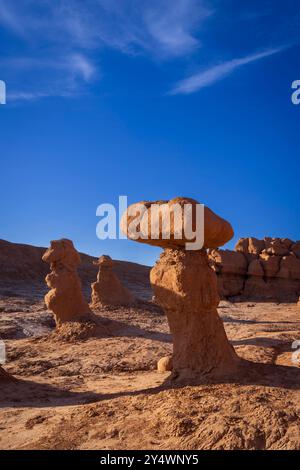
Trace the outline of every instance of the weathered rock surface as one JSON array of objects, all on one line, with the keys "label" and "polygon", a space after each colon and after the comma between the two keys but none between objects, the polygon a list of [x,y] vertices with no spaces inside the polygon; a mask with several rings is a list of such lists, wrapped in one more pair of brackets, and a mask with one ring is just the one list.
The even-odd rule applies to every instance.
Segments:
[{"label": "weathered rock surface", "polygon": [[99,265],[99,271],[97,277],[97,282],[92,283],[92,300],[91,307],[95,308],[112,305],[121,305],[126,306],[130,305],[134,302],[134,298],[130,291],[123,286],[115,273],[113,269],[114,263],[112,259],[109,256],[105,255],[100,257],[98,261],[93,264]]},{"label": "weathered rock surface", "polygon": [[172,371],[173,367],[173,363],[172,356],[165,356],[160,359],[157,364],[157,371],[161,373],[166,373],[164,372]]},{"label": "weathered rock surface", "polygon": [[0,383],[9,382],[14,380],[15,379],[0,366]]},{"label": "weathered rock surface", "polygon": [[[150,276],[151,283],[158,303],[166,312],[173,340],[173,354],[172,358],[173,370],[173,378],[189,379],[208,374],[220,375],[225,374],[233,370],[238,361],[236,354],[227,339],[223,324],[218,315],[217,310],[219,299],[217,288],[217,280],[215,274],[208,264],[207,254],[204,250],[196,252],[172,249],[166,249],[152,270]],[[158,367],[164,367],[159,362]]]},{"label": "weathered rock surface", "polygon": [[[223,250],[212,250],[209,255],[210,262],[218,277],[219,292],[222,298],[234,297],[238,300],[276,301],[283,302],[296,302],[300,293],[300,242],[295,242],[286,238],[275,238],[267,237],[263,240],[260,240],[253,238],[243,238],[238,241],[235,247],[235,251]],[[244,265],[238,256],[244,256],[246,262]]]},{"label": "weathered rock surface", "polygon": [[51,289],[45,296],[45,302],[48,308],[53,312],[57,326],[69,321],[80,321],[84,319],[88,319],[91,313],[88,305],[83,296],[81,283],[77,271],[77,267],[80,263],[80,256],[74,247],[72,241],[65,239],[52,241],[49,249],[47,249],[42,258],[44,262],[50,264],[51,272],[46,277],[47,286]]},{"label": "weathered rock surface", "polygon": [[[235,250],[213,250],[220,255],[209,253],[210,262],[217,275],[220,298],[260,301],[268,300],[280,302],[297,302],[300,292],[299,270],[300,252],[300,241],[296,242],[288,239],[283,239],[289,248],[289,254],[284,256],[274,255],[279,257],[279,269],[275,277],[266,277],[262,262],[266,265],[266,260],[259,257],[266,248],[266,240],[258,240],[251,237],[250,248],[248,238],[238,240]],[[22,244],[17,244],[0,240],[0,291],[6,295],[22,295],[27,292],[32,297],[33,293],[38,297],[45,295],[46,290],[44,279],[48,271],[47,266],[41,259],[46,249]],[[153,295],[149,280],[150,267],[123,261],[114,261],[114,270],[123,285],[132,292],[135,297],[150,300]],[[93,264],[96,258],[80,252],[82,262],[78,267],[78,272],[83,288],[86,300],[89,301],[91,284],[97,277],[97,265]],[[246,274],[242,274],[243,266],[240,257],[234,257],[238,253],[246,258],[247,268]]]},{"label": "weathered rock surface", "polygon": [[[129,206],[121,221],[121,228],[123,232],[130,239],[140,242],[164,248],[176,248],[185,247],[186,243],[195,241],[195,238],[188,238],[182,229],[185,225],[186,220],[190,220],[192,230],[196,230],[197,212],[196,208],[199,203],[193,199],[189,198],[178,197],[168,201],[143,201]],[[204,210],[204,247],[209,248],[215,248],[223,245],[233,237],[233,230],[230,223],[220,217],[207,207],[205,205]],[[158,207],[163,215],[170,209],[169,225],[163,226],[160,216],[156,211]],[[184,219],[184,209],[191,207],[190,218]],[[179,218],[176,217],[176,208],[181,209]],[[156,237],[151,236],[151,229],[156,232]],[[167,230],[170,236],[166,239],[165,237]]]},{"label": "weathered rock surface", "polygon": [[[171,225],[171,239],[164,239],[164,232],[161,224],[157,224],[158,231],[154,232],[150,230],[153,207],[157,209],[157,202],[147,202],[142,205],[137,204],[129,207],[123,217],[121,226],[124,232],[130,238],[147,244],[162,246],[164,250],[159,259],[151,271],[150,278],[156,301],[166,313],[173,340],[172,371],[172,379],[187,381],[208,375],[225,375],[234,371],[239,361],[233,348],[228,341],[223,324],[218,315],[217,310],[219,299],[216,275],[209,265],[206,249],[188,250],[185,243],[189,241],[181,230],[180,234],[182,238],[176,238],[179,232],[178,228],[183,226],[183,219],[178,222],[174,215]],[[225,243],[234,235],[230,224],[205,207],[204,216],[204,247],[212,249]],[[196,224],[196,213],[197,201],[185,198],[176,198],[163,204],[166,208],[178,204],[182,207],[189,203],[192,209],[190,223],[195,230]],[[130,223],[136,217],[140,217],[141,234],[148,237],[136,236],[136,231],[131,229]],[[158,363],[158,371],[170,366],[170,361],[163,358]],[[136,209],[140,207],[140,216],[136,215]],[[244,268],[246,273],[246,260],[244,260]],[[243,258],[240,254],[236,256]]]}]

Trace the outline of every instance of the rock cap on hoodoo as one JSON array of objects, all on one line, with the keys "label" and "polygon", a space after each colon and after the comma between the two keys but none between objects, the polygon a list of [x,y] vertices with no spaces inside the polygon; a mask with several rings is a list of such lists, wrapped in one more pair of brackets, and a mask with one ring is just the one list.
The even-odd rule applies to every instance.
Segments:
[{"label": "rock cap on hoodoo", "polygon": [[[183,197],[178,197],[167,201],[168,200],[152,201],[143,201],[129,206],[122,217],[120,226],[123,233],[130,239],[140,242],[164,248],[184,247],[186,243],[190,243],[195,240],[189,240],[181,230],[181,239],[174,236],[183,225],[183,210],[180,223],[175,217],[175,205],[180,206],[182,210],[186,204],[191,206],[191,219],[193,231],[195,230],[197,217],[196,207],[199,203],[194,199]],[[234,234],[231,224],[216,214],[208,207],[204,206],[204,248],[216,248],[222,246],[232,238]],[[151,237],[151,217],[152,209],[154,205],[159,206],[170,206],[165,208],[170,210],[170,239],[163,238],[163,231],[161,221],[156,225],[158,233],[156,238]],[[144,238],[149,233],[150,237]],[[164,214],[164,208],[160,209]],[[138,237],[135,231],[139,232]]]}]

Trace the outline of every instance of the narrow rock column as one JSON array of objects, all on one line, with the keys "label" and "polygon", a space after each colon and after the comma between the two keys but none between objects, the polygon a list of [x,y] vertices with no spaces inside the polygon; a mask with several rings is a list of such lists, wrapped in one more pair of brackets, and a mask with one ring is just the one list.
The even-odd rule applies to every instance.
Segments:
[{"label": "narrow rock column", "polygon": [[165,249],[150,274],[150,279],[157,301],[167,314],[170,329],[173,339],[173,378],[189,379],[208,374],[218,375],[228,373],[238,361],[233,348],[228,341],[222,322],[217,313],[217,306],[219,301],[216,275],[210,267],[205,250],[199,251],[189,251],[174,249]]},{"label": "narrow rock column", "polygon": [[51,241],[51,244],[43,256],[43,261],[49,263],[52,271],[46,277],[46,283],[51,290],[45,295],[45,302],[47,306],[54,314],[57,327],[65,322],[78,321],[85,321],[90,318],[91,312],[88,305],[83,296],[81,282],[77,272],[77,268],[80,263],[80,258],[79,254],[74,247],[72,241],[66,239]]}]

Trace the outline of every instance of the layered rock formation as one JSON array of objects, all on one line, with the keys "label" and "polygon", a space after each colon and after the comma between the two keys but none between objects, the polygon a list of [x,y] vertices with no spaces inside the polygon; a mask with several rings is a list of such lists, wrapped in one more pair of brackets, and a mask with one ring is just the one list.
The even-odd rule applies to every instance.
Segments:
[{"label": "layered rock formation", "polygon": [[[238,363],[238,359],[226,336],[223,324],[218,315],[217,308],[219,301],[216,276],[209,264],[205,248],[195,251],[185,249],[186,238],[177,238],[173,235],[178,232],[175,217],[171,218],[171,237],[167,239],[163,238],[163,231],[159,226],[155,238],[146,238],[142,236],[137,237],[135,218],[139,219],[138,223],[141,227],[146,216],[146,227],[151,219],[151,202],[146,202],[144,211],[140,205],[132,205],[123,217],[121,223],[121,228],[128,237],[140,242],[163,247],[164,251],[159,260],[151,271],[150,278],[156,301],[166,312],[173,340],[173,355],[171,363],[166,357],[158,363],[159,370],[172,366],[172,379],[190,380],[210,374],[215,375],[222,375],[232,371]],[[205,227],[204,232],[204,245],[208,248],[222,245],[232,237],[233,231],[230,224],[206,208],[204,216]],[[193,212],[191,223],[195,226],[194,211],[198,202],[193,200],[184,198],[177,198],[171,201],[159,201],[159,204],[166,204],[170,207],[176,202],[183,206],[187,204],[192,204]]]},{"label": "layered rock formation", "polygon": [[74,247],[72,241],[65,239],[52,241],[50,247],[47,249],[42,258],[44,262],[50,264],[51,273],[46,276],[46,281],[47,285],[51,290],[45,295],[45,302],[47,306],[54,314],[57,327],[66,322],[77,321],[84,321],[90,318],[91,313],[88,305],[83,296],[81,284],[77,271],[77,268],[80,263],[80,258],[79,254]]},{"label": "layered rock formation", "polygon": [[97,277],[97,282],[92,283],[92,299],[91,308],[98,308],[103,306],[116,305],[121,305],[126,306],[131,305],[134,301],[133,295],[121,283],[113,269],[114,263],[112,259],[108,256],[105,255],[100,257],[98,261],[93,263],[99,266],[99,271]]},{"label": "layered rock formation", "polygon": [[209,257],[210,263],[218,277],[218,288],[220,295],[224,298],[233,297],[237,300],[251,300],[264,301],[262,300],[285,302],[296,302],[300,293],[300,242],[294,242],[286,238],[274,238],[266,237],[262,241],[252,237],[250,238],[243,238],[238,241],[235,247],[235,251],[225,250],[209,250]]}]

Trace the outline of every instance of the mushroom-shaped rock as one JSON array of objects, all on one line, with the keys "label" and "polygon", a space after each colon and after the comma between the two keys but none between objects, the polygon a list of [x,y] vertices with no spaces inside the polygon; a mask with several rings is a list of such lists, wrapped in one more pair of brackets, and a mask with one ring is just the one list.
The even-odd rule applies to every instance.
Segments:
[{"label": "mushroom-shaped rock", "polygon": [[131,305],[134,301],[133,295],[122,284],[113,270],[113,261],[108,255],[103,255],[94,264],[99,265],[99,270],[96,282],[92,284],[92,302],[91,304],[92,308],[98,308],[103,306],[116,305],[122,305],[126,306]]},{"label": "mushroom-shaped rock", "polygon": [[[207,248],[216,248],[223,245],[233,237],[233,230],[231,226],[228,222],[217,215],[207,207],[200,204],[195,199],[180,197],[167,201],[155,201],[149,202],[145,201],[129,206],[121,220],[121,228],[123,232],[128,238],[139,242],[162,247],[163,248],[185,248],[187,243],[192,243],[196,242],[196,232],[204,226],[204,234],[203,246]],[[202,215],[204,220],[203,224]]]},{"label": "mushroom-shaped rock", "polygon": [[[138,217],[138,224],[143,225],[143,219],[146,213],[151,216],[151,201],[138,205],[130,206],[123,218],[121,228],[128,237],[140,242],[161,246],[165,248],[158,261],[150,273],[150,279],[157,303],[163,308],[167,315],[173,340],[172,375],[172,380],[192,380],[208,375],[225,375],[232,372],[238,363],[238,359],[233,348],[228,341],[223,324],[217,313],[217,307],[219,300],[216,275],[209,265],[206,249],[196,250],[186,249],[184,233],[180,240],[174,236],[179,233],[173,219],[171,226],[171,239],[163,239],[163,230],[159,232],[160,237],[147,239],[135,238],[134,231],[129,224]],[[230,224],[205,207],[204,218],[204,244],[206,248],[214,248],[227,242],[234,234]],[[191,205],[193,216],[192,221],[194,226],[194,216],[197,202],[187,198],[176,198],[166,203],[171,206],[178,202],[181,207],[186,203]],[[141,211],[141,216],[133,215],[136,208]],[[164,359],[158,363],[158,367],[163,367]]]},{"label": "mushroom-shaped rock", "polygon": [[74,247],[73,242],[67,239],[51,241],[50,246],[44,254],[42,258],[44,262],[50,264],[51,272],[46,277],[46,283],[51,290],[45,295],[45,302],[47,306],[54,314],[57,326],[69,321],[84,321],[89,319],[91,313],[88,305],[83,296],[81,282],[77,272],[77,268],[80,263],[80,255]]}]

